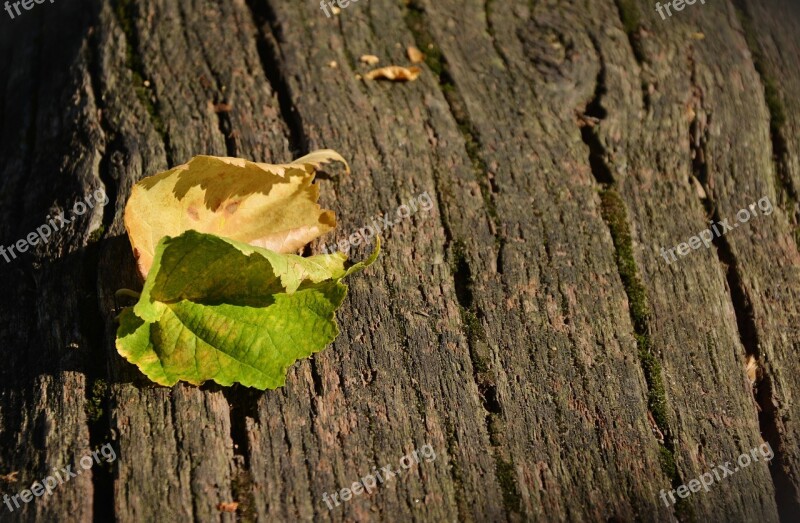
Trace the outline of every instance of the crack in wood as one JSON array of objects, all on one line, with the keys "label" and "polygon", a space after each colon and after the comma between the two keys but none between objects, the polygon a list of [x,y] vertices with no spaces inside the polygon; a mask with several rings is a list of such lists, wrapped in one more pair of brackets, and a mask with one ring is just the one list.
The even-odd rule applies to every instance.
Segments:
[{"label": "crack in wood", "polygon": [[600,65],[596,79],[593,99],[587,104],[582,117],[582,124],[580,130],[582,139],[589,149],[589,163],[593,174],[597,182],[605,187],[614,183],[614,177],[608,165],[607,152],[598,134],[594,129],[608,114],[602,103],[602,97],[607,93],[606,80],[606,65],[597,40],[590,36],[591,41],[598,58]]},{"label": "crack in wood", "polygon": [[766,67],[764,58],[759,46],[756,32],[746,4],[743,0],[732,0],[741,24],[745,40],[750,51],[754,67],[759,76],[763,88],[765,104],[769,112],[770,122],[769,128],[772,147],[772,155],[776,178],[776,192],[783,197],[782,206],[795,230],[793,237],[796,247],[800,248],[800,191],[793,184],[789,170],[788,161],[788,146],[786,136],[786,113],[775,79],[770,75]]},{"label": "crack in wood", "polygon": [[231,486],[231,492],[234,499],[239,503],[237,513],[241,521],[255,521],[255,505],[253,485],[253,479],[250,456],[251,451],[248,433],[252,430],[251,424],[259,422],[259,402],[264,393],[260,391],[235,384],[231,387],[224,388],[214,384],[209,384],[208,389],[221,391],[229,405],[230,419],[230,435],[233,445],[234,459],[232,465],[233,480]]},{"label": "crack in wood", "polygon": [[[639,361],[647,386],[648,419],[653,427],[653,434],[659,445],[662,472],[670,479],[673,489],[684,484],[675,464],[676,450],[666,411],[666,395],[663,383],[661,364],[653,346],[649,300],[634,257],[631,232],[625,204],[618,192],[610,166],[607,151],[596,129],[608,114],[602,103],[602,98],[607,93],[606,78],[606,63],[599,42],[590,34],[590,39],[598,59],[599,65],[593,99],[589,101],[579,122],[582,139],[589,149],[589,166],[596,181],[601,187],[602,217],[609,230],[615,250],[615,259],[620,277],[628,299],[630,315],[637,344]],[[694,519],[690,507],[683,499],[679,499],[674,508],[676,517],[681,521]]]},{"label": "crack in wood", "polygon": [[[634,57],[643,73],[648,63],[643,47],[642,40],[641,14],[635,0],[614,0],[624,30],[628,38],[629,44]],[[650,85],[642,76],[640,79],[643,105],[646,113],[650,111],[651,106]]]},{"label": "crack in wood", "polygon": [[[110,420],[111,402],[107,381],[109,373],[104,323],[97,320],[103,316],[99,277],[100,245],[91,237],[82,254],[81,275],[78,301],[80,334],[89,348],[89,352],[85,367],[86,381],[85,395],[86,399],[86,419],[90,445],[95,449],[109,442],[111,426]],[[95,47],[99,44],[96,32],[87,38],[88,45],[84,46],[86,72],[89,77],[87,94],[95,108],[102,135],[99,141],[99,152],[101,157],[97,175],[109,202],[102,211],[101,230],[108,229],[113,221],[117,190],[116,185],[109,172],[110,149],[107,138],[114,133],[105,116],[105,107],[102,100],[101,68]],[[92,469],[91,474],[93,500],[92,507],[93,521],[108,521],[114,518],[115,504],[113,471],[116,467],[116,462],[107,466],[97,466]],[[93,13],[96,22],[99,13]]]},{"label": "crack in wood", "polygon": [[[236,139],[237,135],[233,127],[233,124],[229,114],[231,109],[226,92],[226,87],[223,82],[218,71],[215,70],[207,52],[203,41],[201,41],[200,50],[206,65],[214,78],[216,86],[216,90],[213,102],[219,130],[225,143],[226,151],[226,155],[230,157],[238,157],[238,147]],[[178,9],[181,19],[181,26],[183,30],[187,46],[192,46],[187,30],[188,26],[188,22],[182,2],[178,2]]]},{"label": "crack in wood", "polygon": [[492,42],[496,54],[499,56],[503,63],[506,70],[510,72],[511,70],[509,62],[505,54],[500,47],[495,34],[495,29],[491,20],[492,8],[492,3],[496,0],[485,0],[484,9],[484,14],[486,21],[486,30]]},{"label": "crack in wood", "polygon": [[[763,364],[759,338],[759,333],[752,302],[732,248],[726,236],[717,234],[712,240],[718,260],[725,274],[729,296],[735,316],[738,334],[745,352],[743,361],[751,357],[762,370],[760,378],[754,385],[753,395],[758,408],[759,428],[762,436],[770,445],[774,453],[774,462],[778,464],[769,467],[775,490],[775,501],[782,521],[791,521],[800,508],[795,498],[791,479],[786,472],[789,468],[784,452],[779,408],[773,392],[771,368]],[[707,145],[710,139],[709,131],[711,116],[704,108],[704,93],[698,82],[696,64],[693,56],[694,50],[690,45],[689,58],[695,116],[690,125],[690,148],[692,155],[692,174],[700,183],[706,195],[702,200],[705,210],[714,223],[720,223],[720,215],[709,180],[709,173],[707,161]]]},{"label": "crack in wood", "polygon": [[126,58],[126,66],[131,72],[135,92],[150,118],[152,124],[163,143],[169,168],[175,165],[171,149],[169,132],[159,112],[159,101],[154,91],[146,79],[146,75],[138,33],[135,20],[137,15],[136,4],[133,0],[114,0],[113,5],[117,21],[125,36]]},{"label": "crack in wood", "polygon": [[293,101],[292,90],[281,66],[282,60],[278,44],[282,40],[280,27],[274,9],[269,1],[257,2],[253,0],[246,0],[257,29],[257,48],[265,75],[273,91],[277,95],[281,116],[288,126],[289,134],[288,139],[289,147],[294,155],[301,156],[309,152],[309,139],[304,129],[302,118]]},{"label": "crack in wood", "polygon": [[91,91],[92,98],[98,114],[98,119],[103,136],[100,142],[102,150],[98,170],[98,176],[103,186],[103,190],[108,200],[103,209],[101,227],[98,234],[89,241],[99,240],[102,235],[111,228],[116,216],[118,193],[118,184],[115,178],[111,173],[112,163],[115,153],[126,154],[121,137],[114,130],[107,117],[107,108],[103,99],[102,70],[97,51],[100,47],[99,36],[95,32],[89,39],[91,45],[87,45],[88,69],[90,80],[88,87]]},{"label": "crack in wood", "polygon": [[[474,381],[478,389],[482,406],[485,411],[485,422],[495,464],[495,472],[502,495],[507,518],[512,519],[522,514],[522,500],[516,477],[514,461],[503,445],[503,410],[498,394],[495,374],[490,365],[491,349],[481,322],[482,312],[475,302],[473,291],[473,278],[466,254],[466,247],[461,239],[455,238],[443,212],[441,212],[446,241],[445,251],[450,253],[454,287],[462,318],[462,329],[467,340]],[[426,64],[438,77],[440,88],[452,116],[461,132],[477,183],[480,188],[497,251],[498,272],[502,271],[502,256],[505,240],[500,232],[498,215],[494,195],[499,189],[495,181],[491,179],[487,165],[480,154],[481,144],[477,130],[469,118],[465,103],[447,68],[447,61],[436,44],[426,23],[424,8],[414,0],[406,5],[406,25],[413,36],[415,45],[421,49],[426,49]],[[437,189],[437,200],[441,209],[446,209],[442,205],[441,198]],[[491,30],[488,17],[490,12],[486,11],[487,19],[487,31]]]}]

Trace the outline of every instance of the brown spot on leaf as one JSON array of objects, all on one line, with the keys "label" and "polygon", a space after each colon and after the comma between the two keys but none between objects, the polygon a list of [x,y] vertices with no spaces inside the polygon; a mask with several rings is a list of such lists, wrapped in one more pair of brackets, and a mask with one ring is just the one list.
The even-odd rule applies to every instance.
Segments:
[{"label": "brown spot on leaf", "polygon": [[239,201],[232,201],[225,206],[224,211],[225,214],[230,215],[234,214],[238,208],[241,202]]}]

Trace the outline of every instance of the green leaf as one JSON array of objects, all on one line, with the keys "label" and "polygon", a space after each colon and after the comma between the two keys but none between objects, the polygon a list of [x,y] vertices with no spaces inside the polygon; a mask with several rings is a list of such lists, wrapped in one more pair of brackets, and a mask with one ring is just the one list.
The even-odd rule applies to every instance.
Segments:
[{"label": "green leaf", "polygon": [[282,254],[229,239],[190,230],[175,238],[164,237],[157,245],[153,262],[138,303],[121,314],[116,344],[119,353],[135,365],[154,382],[170,386],[181,380],[197,385],[210,379],[227,386],[236,382],[259,389],[274,388],[284,385],[287,369],[296,361],[321,350],[335,339],[339,333],[334,314],[346,296],[347,286],[340,282],[344,277],[373,263],[380,250],[379,243],[369,259],[348,268],[344,254],[321,255],[305,258],[290,254]]}]

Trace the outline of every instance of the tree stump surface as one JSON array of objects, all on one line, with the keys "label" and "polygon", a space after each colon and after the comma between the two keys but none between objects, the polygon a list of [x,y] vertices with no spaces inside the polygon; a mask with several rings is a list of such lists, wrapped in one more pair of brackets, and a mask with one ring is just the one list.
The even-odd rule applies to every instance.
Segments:
[{"label": "tree stump surface", "polygon": [[[649,1],[362,0],[329,17],[312,1],[78,0],[38,4],[13,20],[0,12],[0,245],[10,246],[97,189],[110,197],[10,262],[0,261],[0,488],[11,496],[108,443],[118,459],[91,468],[12,512],[3,504],[1,521],[793,521],[800,507],[800,264],[800,5],[794,0],[723,0],[689,5],[663,20]],[[351,162],[352,174],[331,168],[319,181],[322,205],[337,212],[338,229],[310,246],[315,254],[426,192],[433,203],[382,232],[384,253],[369,270],[349,279],[350,292],[337,317],[342,333],[330,347],[290,368],[285,387],[272,391],[180,384],[171,388],[153,385],[114,349],[118,288],[141,288],[121,217],[134,182],[203,154],[281,163],[320,148],[335,148]],[[364,80],[363,54],[377,55],[384,65],[411,65],[405,51],[413,44],[427,56],[418,80],[406,83]],[[774,452],[672,505],[663,494],[767,444]],[[329,507],[324,499],[387,465],[400,472],[372,490]],[[665,252],[724,219],[738,227],[673,262]],[[401,471],[400,459],[427,444],[437,455]],[[736,214],[753,204],[751,220],[740,224]],[[358,246],[351,255],[362,258],[370,247]]]}]

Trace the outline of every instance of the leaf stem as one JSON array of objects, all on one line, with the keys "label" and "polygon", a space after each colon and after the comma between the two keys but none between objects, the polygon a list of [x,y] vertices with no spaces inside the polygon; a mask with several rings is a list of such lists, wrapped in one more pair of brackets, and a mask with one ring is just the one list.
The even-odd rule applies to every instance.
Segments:
[{"label": "leaf stem", "polygon": [[141,298],[140,297],[140,293],[137,292],[129,289],[120,289],[115,292],[115,297],[119,298],[125,296],[137,299]]}]

